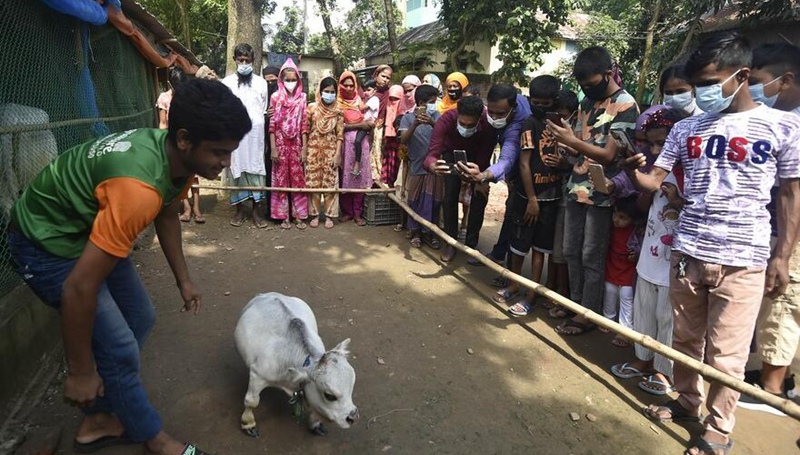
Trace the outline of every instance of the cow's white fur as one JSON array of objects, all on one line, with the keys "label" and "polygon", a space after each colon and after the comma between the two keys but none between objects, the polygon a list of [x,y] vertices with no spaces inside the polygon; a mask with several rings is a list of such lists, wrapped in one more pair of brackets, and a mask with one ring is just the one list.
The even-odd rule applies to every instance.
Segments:
[{"label": "cow's white fur", "polygon": [[[290,395],[302,389],[309,408],[309,429],[321,435],[325,432],[322,420],[333,422],[342,428],[349,428],[358,418],[358,410],[352,402],[352,393],[355,381],[355,373],[347,359],[349,338],[327,352],[318,333],[317,324],[311,308],[301,299],[276,293],[259,294],[249,302],[242,312],[234,333],[237,348],[244,361],[249,368],[249,387],[244,401],[245,407],[240,426],[248,435],[257,436],[256,424],[253,410],[258,406],[261,392],[266,387],[280,388]],[[336,397],[334,401],[326,398],[326,394]]]}]

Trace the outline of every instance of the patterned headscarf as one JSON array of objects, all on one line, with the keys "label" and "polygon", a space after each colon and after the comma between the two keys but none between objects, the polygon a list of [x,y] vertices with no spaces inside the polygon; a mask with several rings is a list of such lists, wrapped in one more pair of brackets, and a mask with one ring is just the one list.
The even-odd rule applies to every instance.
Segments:
[{"label": "patterned headscarf", "polygon": [[405,87],[403,88],[404,92],[404,97],[401,104],[400,110],[400,114],[404,114],[409,112],[416,107],[415,96],[415,92],[417,87],[421,85],[420,79],[415,75],[408,75],[403,79],[401,84],[411,84],[415,87],[409,92],[405,94]]},{"label": "patterned headscarf", "polygon": [[428,73],[423,79],[427,78],[428,79],[430,80],[430,85],[434,87],[438,90],[441,95],[442,91],[442,87],[440,79],[438,76],[432,73]]},{"label": "patterned headscarf", "polygon": [[468,78],[462,72],[453,72],[446,78],[444,95],[441,101],[437,105],[437,110],[442,114],[457,107],[457,100],[452,99],[449,95],[449,84],[452,82],[458,82],[460,85],[462,90],[466,88],[469,84]]},{"label": "patterned headscarf", "polygon": [[330,77],[325,77],[320,83],[315,94],[315,100],[314,121],[316,125],[316,130],[323,134],[327,134],[335,130],[339,118],[342,114],[342,110],[338,107],[338,102],[336,101],[329,105],[325,104],[322,100],[322,94],[323,84],[327,81],[333,81],[336,87],[336,80]]},{"label": "patterned headscarf", "polygon": [[403,87],[400,85],[392,85],[388,92],[388,99],[385,126],[385,136],[389,137],[393,137],[397,135],[394,123],[398,116],[400,109],[400,105],[404,96]]},{"label": "patterned headscarf", "polygon": [[[355,74],[350,71],[344,71],[339,78],[339,83],[337,100],[338,106],[344,114],[345,123],[350,124],[360,123],[364,120],[364,116],[362,112],[363,102],[360,92],[359,81]],[[347,91],[343,84],[347,79],[351,79],[354,83],[355,90],[351,93],[347,93]]]},{"label": "patterned headscarf", "polygon": [[[302,113],[306,106],[306,96],[303,92],[302,80],[300,78],[300,72],[290,57],[282,67],[278,79],[278,90],[274,93],[271,105],[275,107],[272,119],[278,127],[287,138],[298,138],[301,130]],[[297,77],[297,85],[293,93],[289,93],[284,84],[284,75],[287,70],[293,70]]]},{"label": "patterned headscarf", "polygon": [[645,125],[654,113],[670,108],[666,105],[654,105],[649,108],[642,113],[640,115],[637,119],[635,127],[635,130],[640,132],[644,131]]}]

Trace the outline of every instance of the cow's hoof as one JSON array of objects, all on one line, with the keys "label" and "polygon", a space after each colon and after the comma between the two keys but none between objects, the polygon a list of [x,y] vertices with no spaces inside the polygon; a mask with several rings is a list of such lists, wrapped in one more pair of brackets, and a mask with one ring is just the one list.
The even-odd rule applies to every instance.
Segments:
[{"label": "cow's hoof", "polygon": [[310,430],[313,434],[320,436],[324,436],[327,434],[327,430],[325,426],[320,422],[311,427]]},{"label": "cow's hoof", "polygon": [[250,437],[257,438],[259,437],[259,433],[258,428],[254,426],[255,427],[247,428],[242,428],[242,432],[246,435]]}]

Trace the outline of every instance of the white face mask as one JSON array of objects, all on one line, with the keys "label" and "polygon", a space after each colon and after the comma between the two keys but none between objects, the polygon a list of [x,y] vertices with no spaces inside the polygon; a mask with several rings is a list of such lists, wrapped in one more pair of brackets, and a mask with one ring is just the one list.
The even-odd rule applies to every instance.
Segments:
[{"label": "white face mask", "polygon": [[780,93],[779,91],[774,95],[770,97],[767,97],[764,92],[765,87],[772,84],[780,79],[779,77],[766,84],[759,83],[749,86],[749,90],[754,101],[762,103],[769,107],[773,107],[777,100]]},{"label": "white face mask", "polygon": [[696,92],[697,106],[706,113],[720,113],[728,108],[736,95],[743,85],[743,82],[739,84],[735,92],[728,97],[724,97],[722,86],[736,76],[742,70],[738,70],[724,81],[720,83],[707,86],[699,86],[695,88]]},{"label": "white face mask", "polygon": [[675,109],[682,110],[688,113],[694,109],[689,109],[694,106],[694,95],[690,92],[687,92],[674,95],[664,95],[664,104],[665,104]]},{"label": "white face mask", "polygon": [[433,115],[437,110],[436,107],[436,103],[428,103],[430,104],[426,104],[426,111],[429,115]]},{"label": "white face mask", "polygon": [[253,70],[253,67],[251,63],[247,63],[241,64],[242,63],[238,64],[237,65],[237,73],[243,76],[247,76],[251,74]]},{"label": "white face mask", "polygon": [[295,91],[294,90],[297,86],[297,81],[284,81],[284,85],[287,91],[291,92]]},{"label": "white face mask", "polygon": [[477,127],[467,128],[463,126],[459,123],[457,123],[457,129],[458,131],[461,136],[466,138],[470,137],[476,133],[477,129]]},{"label": "white face mask", "polygon": [[500,119],[495,119],[491,117],[491,116],[487,114],[487,120],[491,126],[495,128],[496,129],[500,129],[504,128],[507,124],[507,120],[511,113],[510,111],[506,116]]}]

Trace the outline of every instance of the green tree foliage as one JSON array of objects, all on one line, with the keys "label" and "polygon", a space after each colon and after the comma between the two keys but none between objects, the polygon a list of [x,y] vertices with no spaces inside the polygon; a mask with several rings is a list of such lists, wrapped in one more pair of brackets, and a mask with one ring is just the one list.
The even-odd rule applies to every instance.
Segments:
[{"label": "green tree foliage", "polygon": [[[354,6],[345,16],[343,24],[334,27],[341,51],[342,67],[348,67],[372,51],[380,47],[388,42],[388,36],[384,0],[353,0]],[[330,43],[323,34],[311,36],[309,40],[309,52],[314,53],[320,52],[325,53],[332,53]],[[402,17],[395,7],[393,20],[398,34],[403,33],[402,22]]]},{"label": "green tree foliage", "polygon": [[540,63],[539,56],[549,53],[551,49],[550,39],[560,25],[566,22],[568,13],[574,5],[571,0],[442,0],[439,18],[450,32],[440,43],[448,55],[446,63],[448,70],[459,69],[459,59],[463,57],[466,46],[476,42],[498,43],[499,54],[497,58],[504,63],[500,70],[493,76],[497,79],[518,82],[525,82],[525,72]]},{"label": "green tree foliage", "polygon": [[276,24],[273,29],[267,30],[265,40],[268,44],[268,50],[272,52],[291,54],[298,54],[303,53],[305,27],[302,10],[295,6],[285,6],[283,10],[284,12],[284,19]]}]

